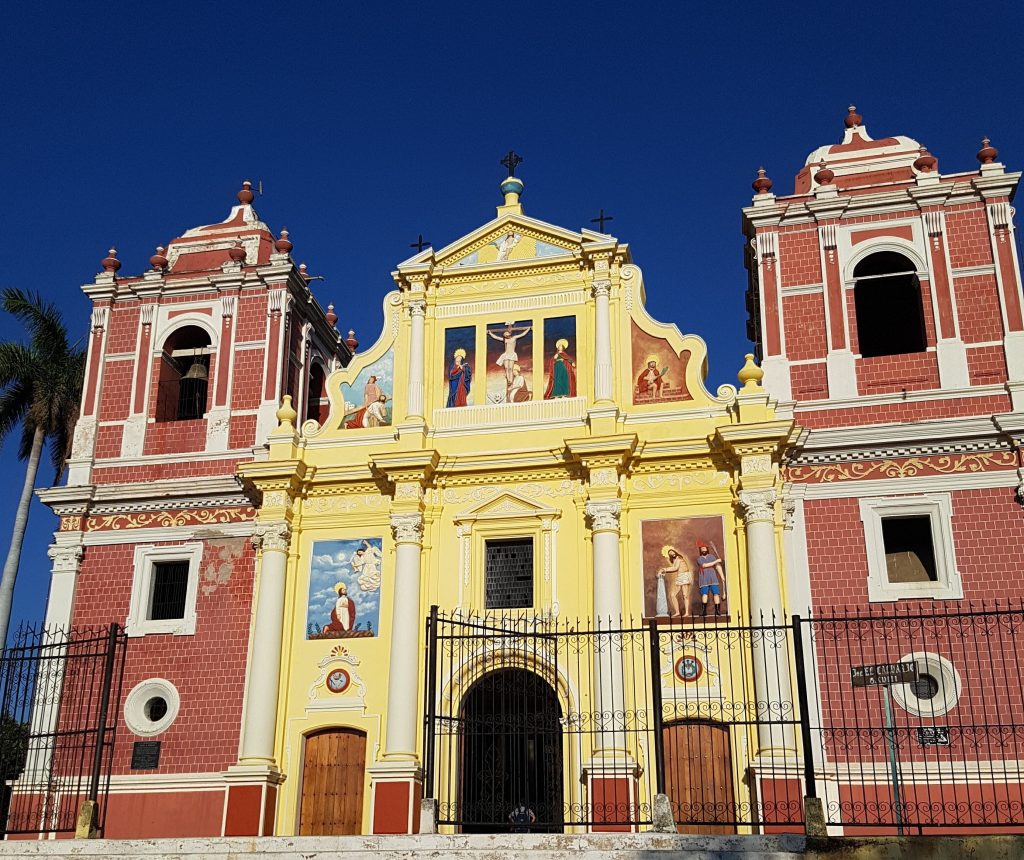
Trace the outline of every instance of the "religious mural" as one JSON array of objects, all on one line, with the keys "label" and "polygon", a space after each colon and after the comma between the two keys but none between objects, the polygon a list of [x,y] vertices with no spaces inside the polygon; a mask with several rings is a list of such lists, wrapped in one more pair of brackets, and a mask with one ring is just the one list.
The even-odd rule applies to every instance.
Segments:
[{"label": "religious mural", "polygon": [[563,316],[544,320],[544,350],[545,384],[544,399],[550,399],[577,396],[576,355],[576,316]]},{"label": "religious mural", "polygon": [[472,388],[473,384],[473,370],[475,363],[475,328],[470,326],[445,329],[445,340],[444,357],[445,365],[443,377],[447,388],[446,407],[459,407],[473,404]]},{"label": "religious mural", "polygon": [[486,388],[488,403],[507,403],[524,402],[532,399],[529,381],[532,377],[532,362],[533,346],[532,325],[530,321],[490,324],[486,326],[487,342]]},{"label": "religious mural", "polygon": [[724,522],[721,516],[697,516],[693,517],[641,521],[642,562],[645,618],[668,617],[698,621],[728,618],[724,554]]},{"label": "religious mural", "polygon": [[306,626],[306,638],[311,640],[368,637],[376,637],[379,627],[382,554],[382,538],[377,537],[313,542]]},{"label": "religious mural", "polygon": [[631,320],[631,351],[633,363],[633,405],[671,401],[690,400],[693,396],[687,391],[685,377],[687,364],[690,356],[689,351],[684,350],[678,355],[667,340],[655,337],[643,331],[635,322]]},{"label": "religious mural", "polygon": [[343,383],[341,387],[345,405],[345,412],[342,427],[348,429],[356,429],[389,426],[392,422],[393,382],[394,382],[393,365],[394,360],[393,351],[389,350],[385,355],[362,370],[351,384]]}]

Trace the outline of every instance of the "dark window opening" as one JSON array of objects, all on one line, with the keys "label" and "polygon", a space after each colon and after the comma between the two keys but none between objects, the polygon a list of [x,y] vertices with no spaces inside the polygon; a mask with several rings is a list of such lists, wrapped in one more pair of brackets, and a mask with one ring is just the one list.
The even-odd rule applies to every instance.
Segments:
[{"label": "dark window opening", "polygon": [[317,420],[322,425],[326,419],[329,404],[325,388],[325,371],[319,364],[313,364],[310,370],[307,397],[306,420]]},{"label": "dark window opening", "polygon": [[189,576],[189,561],[171,561],[153,563],[151,595],[148,619],[153,620],[165,620],[184,619],[186,598]]},{"label": "dark window opening", "polygon": [[934,698],[938,695],[940,688],[939,682],[933,675],[926,673],[920,673],[917,681],[912,686],[912,691],[915,697],[924,700],[930,700]]},{"label": "dark window opening", "polygon": [[155,417],[157,421],[193,420],[202,418],[207,410],[211,356],[210,338],[203,330],[195,326],[187,326],[174,332],[165,342],[161,357],[157,407]]},{"label": "dark window opening", "polygon": [[888,517],[881,520],[888,578],[890,583],[937,582],[937,574],[932,537],[930,516],[910,516],[906,517]]},{"label": "dark window opening", "polygon": [[922,352],[926,350],[926,334],[920,285],[913,263],[901,254],[886,251],[873,254],[858,263],[854,270],[855,285],[854,290],[856,323],[860,355],[864,357],[872,357]]},{"label": "dark window opening", "polygon": [[531,538],[519,539],[490,540],[485,542],[485,604],[487,609],[504,609],[529,608],[533,606],[533,542]]},{"label": "dark window opening", "polygon": [[145,704],[144,711],[146,716],[151,722],[156,723],[160,721],[167,714],[168,708],[166,700],[162,697],[153,697]]}]

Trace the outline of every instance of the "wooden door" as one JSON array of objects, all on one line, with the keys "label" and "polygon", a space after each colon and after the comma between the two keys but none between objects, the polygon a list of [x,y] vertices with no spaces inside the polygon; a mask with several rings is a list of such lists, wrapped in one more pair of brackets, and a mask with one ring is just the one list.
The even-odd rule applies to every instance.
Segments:
[{"label": "wooden door", "polygon": [[684,721],[666,725],[663,730],[666,786],[679,832],[694,834],[727,834],[736,832],[737,806],[733,790],[731,753],[728,727],[713,723]]},{"label": "wooden door", "polygon": [[366,733],[346,728],[332,728],[316,732],[306,737],[304,756],[300,821],[300,835],[348,835],[361,833],[366,741]]}]

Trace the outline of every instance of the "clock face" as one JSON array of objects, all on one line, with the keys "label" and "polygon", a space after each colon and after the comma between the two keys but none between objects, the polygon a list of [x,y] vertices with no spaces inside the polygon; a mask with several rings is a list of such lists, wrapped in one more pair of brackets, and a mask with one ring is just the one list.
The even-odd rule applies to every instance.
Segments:
[{"label": "clock face", "polygon": [[677,659],[675,666],[675,674],[682,682],[693,682],[699,679],[703,673],[703,667],[698,657],[687,655]]},{"label": "clock face", "polygon": [[348,687],[351,681],[349,673],[342,668],[338,668],[331,671],[328,675],[326,681],[326,685],[331,692],[338,693],[343,693]]}]

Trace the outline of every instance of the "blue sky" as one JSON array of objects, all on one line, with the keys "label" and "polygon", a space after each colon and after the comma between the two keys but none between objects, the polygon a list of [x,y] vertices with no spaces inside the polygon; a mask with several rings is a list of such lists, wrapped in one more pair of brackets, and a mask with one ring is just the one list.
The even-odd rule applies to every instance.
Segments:
[{"label": "blue sky", "polygon": [[[63,307],[71,330],[84,334],[89,311],[78,285],[91,279],[110,244],[118,246],[125,273],[140,272],[154,248],[189,227],[224,218],[242,178],[264,182],[257,209],[272,228],[289,227],[296,260],[325,276],[317,295],[338,305],[340,329],[354,328],[364,347],[376,341],[390,273],[420,232],[439,248],[494,216],[502,154],[512,147],[522,154],[526,213],[573,229],[588,225],[601,207],[615,217],[606,228],[630,245],[645,275],[650,312],[709,342],[710,387],[733,380],[745,350],[740,214],[760,163],[784,193],[813,147],[840,140],[846,104],[856,103],[873,137],[906,133],[930,147],[944,171],[973,169],[981,135],[989,135],[1011,169],[1024,165],[1024,128],[1019,117],[1021,4],[995,2],[977,10],[959,4],[655,3],[253,3],[242,4],[17,3],[6,8],[0,42],[2,129],[0,136],[0,284],[39,289]],[[36,504],[14,604],[17,619],[41,616],[49,565],[45,552],[55,519]],[[7,492],[0,499],[0,551],[5,551],[21,468],[9,443],[0,452]],[[0,338],[17,336],[9,320],[0,320]]]}]

